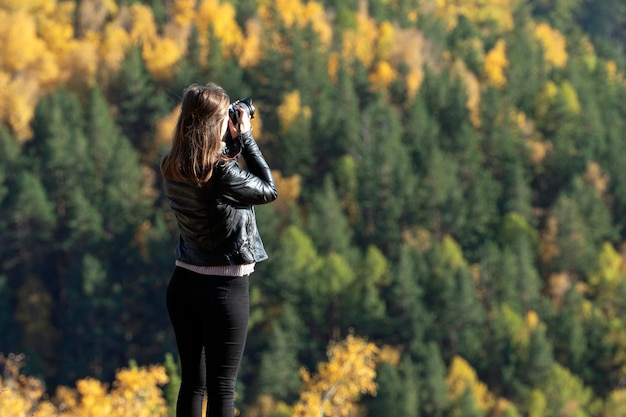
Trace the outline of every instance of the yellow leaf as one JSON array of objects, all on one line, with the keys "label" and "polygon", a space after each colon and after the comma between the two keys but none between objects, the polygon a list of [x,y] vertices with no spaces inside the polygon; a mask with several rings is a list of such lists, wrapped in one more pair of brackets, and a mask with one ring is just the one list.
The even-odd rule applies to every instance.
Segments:
[{"label": "yellow leaf", "polygon": [[566,49],[566,38],[556,29],[551,28],[547,23],[540,23],[534,28],[534,33],[536,37],[541,43],[543,47],[545,60],[557,68],[562,68],[567,64],[568,56]]},{"label": "yellow leaf", "polygon": [[246,24],[246,33],[247,35],[243,43],[241,53],[238,59],[239,64],[243,67],[251,67],[257,64],[262,57],[261,40],[263,36],[261,24],[258,20],[249,20]]},{"label": "yellow leaf", "polygon": [[356,402],[362,394],[375,394],[377,389],[374,382],[376,375],[375,367],[378,360],[379,349],[373,344],[351,335],[341,342],[330,346],[328,357],[330,362],[318,364],[318,374],[312,377],[305,371],[301,371],[301,375],[305,384],[305,390],[301,392],[300,398],[293,408],[293,417],[350,416]]},{"label": "yellow leaf", "polygon": [[513,13],[522,0],[436,0],[436,13],[445,23],[450,31],[456,26],[459,16],[464,16],[472,22],[480,26],[494,27],[498,33],[502,33],[512,29],[514,24],[513,17]]},{"label": "yellow leaf", "polygon": [[369,80],[373,83],[377,85],[382,87],[387,88],[397,75],[393,67],[386,61],[382,61],[377,64],[374,72],[369,75]]},{"label": "yellow leaf", "polygon": [[105,66],[114,72],[118,70],[125,56],[127,50],[132,41],[129,33],[121,27],[115,23],[109,23],[104,29],[101,35],[92,32],[88,35],[99,47],[98,51]]},{"label": "yellow leaf", "polygon": [[311,115],[311,111],[309,107],[302,108],[301,105],[300,94],[298,90],[294,90],[294,91],[287,93],[278,108],[278,113],[280,122],[281,130],[286,131],[290,129],[293,123],[304,118],[309,118]]},{"label": "yellow leaf", "polygon": [[455,356],[452,361],[446,379],[446,383],[451,400],[458,400],[470,388],[477,406],[480,410],[489,410],[495,406],[496,402],[494,397],[489,391],[486,385],[479,380],[475,371],[468,362],[459,356]]},{"label": "yellow leaf", "polygon": [[499,88],[504,86],[507,80],[504,71],[509,65],[506,55],[506,45],[505,40],[499,39],[493,49],[488,52],[485,58],[485,71],[490,82],[495,86]]},{"label": "yellow leaf", "polygon": [[147,68],[156,80],[163,80],[168,78],[173,73],[172,69],[182,56],[183,52],[173,40],[161,37],[155,37],[152,41],[145,44],[142,53]]},{"label": "yellow leaf", "polygon": [[359,12],[356,16],[357,25],[356,29],[346,30],[343,35],[343,48],[342,55],[344,59],[350,60],[355,57],[361,61],[366,66],[370,66],[374,59],[376,50],[376,42],[378,35],[378,29],[375,21],[363,12]]},{"label": "yellow leaf", "polygon": [[195,10],[196,0],[174,0],[171,7],[172,11],[172,20],[177,24],[181,26],[186,26],[190,24],[193,20],[195,14]]}]

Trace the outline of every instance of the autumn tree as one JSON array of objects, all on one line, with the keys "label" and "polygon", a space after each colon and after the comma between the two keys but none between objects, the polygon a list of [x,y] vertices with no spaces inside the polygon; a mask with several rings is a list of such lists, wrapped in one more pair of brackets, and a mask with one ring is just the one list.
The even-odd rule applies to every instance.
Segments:
[{"label": "autumn tree", "polygon": [[1,392],[0,405],[3,411],[17,417],[27,416],[42,417],[87,417],[105,414],[114,417],[119,417],[131,414],[140,417],[166,417],[167,411],[160,387],[168,381],[163,367],[159,366],[138,367],[134,366],[118,370],[111,386],[92,378],[87,378],[77,381],[74,388],[59,386],[54,395],[49,397],[44,383],[39,379],[21,374],[24,357],[20,355],[0,355],[0,365],[4,371],[0,381]]},{"label": "autumn tree", "polygon": [[350,335],[343,341],[329,347],[328,356],[328,362],[320,363],[317,368],[317,373],[312,375],[304,369],[300,372],[305,386],[301,393],[300,398],[293,408],[293,415],[303,417],[310,416],[314,417],[327,416],[349,416],[356,407],[360,398],[364,394],[375,394],[377,390],[375,382],[377,357],[379,350],[374,344],[363,339]]}]

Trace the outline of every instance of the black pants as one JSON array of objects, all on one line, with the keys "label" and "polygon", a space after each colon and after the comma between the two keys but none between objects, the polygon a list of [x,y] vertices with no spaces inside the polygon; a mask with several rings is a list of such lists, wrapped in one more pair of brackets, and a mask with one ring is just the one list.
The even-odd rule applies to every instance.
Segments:
[{"label": "black pants", "polygon": [[167,290],[167,308],[174,330],[181,363],[181,384],[177,404],[176,417],[201,417],[203,398],[208,394],[208,406],[206,416],[211,417],[234,417],[234,404],[235,384],[239,367],[246,343],[249,312],[249,277],[227,277],[202,275],[176,266]]}]

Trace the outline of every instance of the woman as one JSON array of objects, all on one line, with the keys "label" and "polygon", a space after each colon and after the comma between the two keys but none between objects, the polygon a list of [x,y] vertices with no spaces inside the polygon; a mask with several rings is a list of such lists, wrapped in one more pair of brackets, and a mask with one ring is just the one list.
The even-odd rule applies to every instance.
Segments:
[{"label": "woman", "polygon": [[[240,112],[237,125],[229,116],[230,99],[222,88],[214,84],[203,86],[194,84],[185,90],[180,114],[176,125],[171,149],[161,160],[161,169],[168,199],[176,217],[180,233],[174,270],[167,292],[167,308],[174,330],[181,363],[181,384],[177,404],[177,417],[201,417],[203,398],[208,395],[207,417],[233,417],[235,384],[246,341],[249,311],[249,277],[256,263],[267,258],[256,224],[253,205],[268,203],[276,199],[277,189],[269,167],[251,133],[250,115],[235,105],[232,110]],[[232,155],[232,148],[225,145],[229,141],[237,144],[237,155]],[[246,169],[241,168],[237,162],[239,155],[245,161]]]}]

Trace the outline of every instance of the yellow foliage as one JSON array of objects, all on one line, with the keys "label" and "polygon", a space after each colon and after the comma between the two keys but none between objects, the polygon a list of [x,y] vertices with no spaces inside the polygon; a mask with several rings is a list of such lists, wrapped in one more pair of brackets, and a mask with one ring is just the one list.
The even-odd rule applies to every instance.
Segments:
[{"label": "yellow foliage", "polygon": [[526,313],[525,320],[526,325],[528,329],[532,332],[536,330],[540,323],[539,317],[537,313],[535,311],[531,310]]},{"label": "yellow foliage", "polygon": [[469,388],[475,400],[476,406],[480,409],[486,411],[492,409],[496,404],[496,399],[489,391],[486,385],[479,380],[475,371],[468,362],[459,356],[455,356],[450,365],[446,379],[446,384],[448,388],[448,392],[451,399],[455,401],[462,397]]},{"label": "yellow foliage", "polygon": [[604,408],[602,416],[605,417],[613,417],[622,416],[626,415],[626,389],[622,388],[617,388],[610,393],[604,405]]},{"label": "yellow foliage", "polygon": [[171,7],[172,16],[172,20],[177,24],[181,26],[186,26],[192,23],[195,14],[195,10],[196,0],[174,0]]},{"label": "yellow foliage", "polygon": [[503,39],[499,39],[493,49],[490,50],[485,57],[485,72],[489,81],[495,86],[499,88],[503,87],[506,83],[506,77],[504,71],[509,65],[506,55],[506,44]]},{"label": "yellow foliage", "polygon": [[56,5],[56,1],[52,0],[0,0],[0,8],[5,10],[14,11],[21,10],[31,12],[41,12],[48,13],[52,11]]},{"label": "yellow foliage", "polygon": [[562,68],[567,64],[568,56],[566,48],[566,38],[556,29],[551,28],[547,23],[539,23],[534,30],[535,37],[539,40],[543,47],[544,51],[544,59],[556,68]]},{"label": "yellow foliage", "polygon": [[3,415],[14,417],[30,417],[34,415],[41,415],[38,411],[45,392],[43,383],[36,378],[20,375],[19,371],[23,364],[24,356],[11,354],[5,356],[0,352],[0,365],[3,369],[3,373],[0,376],[0,409]]},{"label": "yellow foliage", "polygon": [[0,71],[0,120],[7,120],[10,110],[8,104],[9,98],[6,93],[9,85],[11,81],[11,75],[4,72]]},{"label": "yellow foliage", "polygon": [[314,31],[319,37],[322,45],[327,46],[331,43],[333,31],[331,22],[326,15],[326,12],[322,4],[317,2],[309,1],[307,3],[303,14],[304,18],[302,24],[304,26],[310,23]]},{"label": "yellow foliage", "polygon": [[382,87],[387,88],[391,82],[395,79],[397,75],[393,67],[386,61],[380,61],[376,66],[375,70],[368,77],[370,81],[374,84]]},{"label": "yellow foliage", "polygon": [[275,180],[278,191],[278,199],[273,203],[276,210],[280,215],[282,219],[288,219],[291,208],[300,196],[301,190],[301,178],[299,175],[295,175],[288,177],[283,177],[279,171],[271,171]]},{"label": "yellow foliage", "polygon": [[236,12],[232,4],[228,3],[222,3],[218,0],[202,0],[198,7],[196,14],[196,25],[200,34],[199,38],[201,45],[204,49],[203,54],[207,54],[210,47],[207,42],[209,38],[209,29],[211,29],[216,38],[221,41],[222,49],[224,56],[235,56],[241,52],[241,48],[244,41],[244,37],[242,32],[236,21]]},{"label": "yellow foliage", "polygon": [[72,42],[66,53],[59,57],[60,66],[62,70],[61,75],[61,81],[65,83],[75,81],[81,81],[87,85],[93,85],[96,81],[99,61],[98,50],[98,46],[89,40],[77,40]]},{"label": "yellow foliage", "polygon": [[27,377],[19,373],[23,357],[15,355],[4,356],[0,353],[0,364],[4,366],[5,372],[0,377],[0,409],[3,415],[14,417],[98,417],[102,416],[113,417],[166,417],[167,407],[160,388],[168,379],[163,366],[153,366],[138,368],[122,369],[118,371],[111,389],[105,384],[92,378],[80,379],[76,384],[76,390],[65,387],[59,387],[54,398],[49,401],[43,382],[33,377]]},{"label": "yellow foliage", "polygon": [[[618,83],[622,85],[626,86],[626,77],[623,72],[619,72],[617,65],[614,60],[609,60],[611,61],[607,61],[605,65],[609,80],[615,83]],[[594,57],[595,59],[595,54]]]},{"label": "yellow foliage", "polygon": [[528,417],[542,417],[546,416],[546,411],[548,402],[545,395],[538,389],[533,389],[529,395],[528,406]]},{"label": "yellow foliage", "polygon": [[155,143],[157,147],[162,148],[170,148],[172,139],[174,131],[180,112],[181,105],[177,105],[168,115],[156,121],[155,126]]},{"label": "yellow foliage", "polygon": [[19,139],[27,139],[31,136],[30,125],[39,97],[66,83],[93,83],[99,62],[97,37],[89,36],[82,39],[76,39],[74,34],[75,2],[25,2],[21,8],[13,8],[11,2],[5,2],[0,10],[0,47],[3,52],[0,56],[0,84],[3,88],[0,94],[0,119],[8,124]]},{"label": "yellow foliage", "polygon": [[355,58],[361,61],[367,68],[371,65],[374,59],[376,51],[376,43],[378,36],[378,29],[374,20],[364,13],[360,12],[356,14],[357,28],[350,30],[346,30],[343,34],[343,49],[342,54],[343,58],[349,61]]},{"label": "yellow foliage", "polygon": [[3,52],[0,55],[0,64],[5,71],[12,72],[34,71],[39,64],[42,55],[46,51],[45,43],[38,37],[36,24],[34,18],[26,12],[20,11],[14,13],[10,13],[0,10],[0,19],[3,23],[0,27],[0,48]]},{"label": "yellow foliage", "polygon": [[606,63],[606,70],[608,74],[609,79],[614,81],[618,78],[617,75],[618,74],[617,70],[617,66],[615,62],[611,60]]},{"label": "yellow foliage", "polygon": [[505,324],[508,333],[515,345],[522,347],[527,346],[530,336],[526,329],[526,324],[524,318],[510,307],[508,305],[504,305],[499,309],[498,313]]},{"label": "yellow foliage", "polygon": [[379,29],[379,34],[376,47],[377,55],[378,59],[384,60],[389,58],[395,42],[395,34],[393,26],[388,22],[382,22]]},{"label": "yellow foliage", "polygon": [[338,81],[338,75],[340,59],[339,55],[336,53],[332,53],[329,57],[327,66],[329,76],[331,80],[335,83]]},{"label": "yellow foliage", "polygon": [[332,24],[330,20],[327,16],[323,4],[313,1],[309,1],[304,4],[299,0],[277,0],[275,1],[264,1],[258,2],[259,14],[266,22],[270,22],[274,11],[278,13],[281,20],[284,25],[290,28],[295,26],[302,28],[310,24],[315,33],[319,36],[322,45],[328,46],[332,39]]},{"label": "yellow foliage", "polygon": [[567,110],[574,114],[580,114],[581,110],[581,106],[576,89],[572,85],[569,81],[564,81],[560,87],[560,95],[564,100]]},{"label": "yellow foliage", "polygon": [[358,58],[365,66],[371,66],[378,60],[378,64],[374,66],[370,75],[370,80],[385,88],[391,81],[397,77],[397,69],[399,65],[406,65],[408,69],[404,80],[409,97],[413,97],[419,89],[424,77],[424,66],[427,61],[432,60],[430,46],[421,32],[413,28],[409,29],[401,29],[393,26],[388,22],[383,22],[378,29],[374,23],[366,14],[361,13],[357,15],[358,28],[352,30],[348,30],[343,33],[343,50],[338,54],[332,53],[328,62],[328,70],[331,80],[336,81],[339,63],[342,58],[346,63]]},{"label": "yellow foliage", "polygon": [[246,24],[246,33],[247,35],[243,44],[241,53],[238,59],[239,64],[243,67],[250,67],[255,65],[261,60],[261,40],[263,36],[262,26],[258,20],[249,20]]},{"label": "yellow foliage", "polygon": [[618,287],[623,284],[626,277],[623,273],[624,267],[624,260],[621,256],[610,243],[605,243],[598,257],[598,270],[590,273],[588,283],[588,291],[598,302],[602,302],[602,308],[608,310],[613,313],[614,307],[615,296],[618,292]]},{"label": "yellow foliage", "polygon": [[71,16],[70,20],[74,20],[77,24],[78,32],[83,35],[90,31],[100,33],[103,29],[107,20],[116,16],[120,9],[114,0],[82,0],[76,3],[76,10],[73,16]]},{"label": "yellow foliage", "polygon": [[424,74],[422,68],[411,68],[409,72],[406,77],[406,85],[408,93],[408,96],[412,98],[416,94],[420,87],[424,78]]},{"label": "yellow foliage", "polygon": [[104,28],[102,36],[92,32],[87,35],[95,40],[93,42],[99,45],[98,52],[105,66],[113,71],[117,71],[119,68],[124,58],[126,51],[131,43],[130,34],[120,26],[114,23],[110,23]]},{"label": "yellow foliage", "polygon": [[281,129],[285,131],[289,130],[294,122],[303,119],[308,119],[311,115],[311,110],[307,105],[302,109],[299,90],[295,90],[286,94],[281,105],[277,108]]},{"label": "yellow foliage", "polygon": [[415,29],[396,29],[394,33],[394,48],[391,56],[389,60],[393,65],[406,64],[409,70],[405,81],[409,97],[413,97],[419,89],[424,78],[424,66],[428,63],[434,63],[435,59],[431,50],[431,46],[423,34]]},{"label": "yellow foliage", "polygon": [[559,86],[552,81],[548,81],[540,93],[538,97],[536,109],[537,116],[540,118],[548,116],[553,106],[561,106],[570,113],[576,115],[581,112],[581,105],[578,96],[578,94],[574,87],[567,81],[563,81]]},{"label": "yellow foliage", "polygon": [[293,417],[348,417],[355,408],[355,403],[362,394],[375,394],[377,389],[375,382],[376,373],[375,369],[379,353],[379,349],[373,344],[351,335],[342,342],[331,346],[328,354],[329,362],[318,364],[318,374],[313,376],[303,369],[300,373],[304,383],[305,387],[293,409]]},{"label": "yellow foliage", "polygon": [[514,346],[520,351],[520,356],[524,356],[529,345],[532,334],[538,331],[544,331],[546,326],[541,320],[539,316],[534,310],[530,310],[523,316],[515,311],[507,305],[503,305],[497,312],[505,325],[509,338],[514,342]]},{"label": "yellow foliage", "polygon": [[472,22],[480,26],[487,24],[492,25],[500,33],[507,31],[512,29],[514,24],[513,13],[522,0],[436,0],[436,15],[443,20],[450,31],[457,25],[458,17],[462,15]]},{"label": "yellow foliage", "polygon": [[379,355],[379,362],[385,362],[395,366],[399,365],[402,352],[400,347],[396,347],[388,345],[384,345],[380,348]]},{"label": "yellow foliage", "polygon": [[131,42],[137,45],[141,45],[145,43],[148,43],[157,37],[157,29],[151,7],[137,3],[133,3],[130,10],[132,26],[129,35]]},{"label": "yellow foliage", "polygon": [[279,193],[276,203],[280,206],[295,202],[299,198],[301,190],[301,178],[299,175],[295,175],[288,177],[283,177],[279,171],[272,171]]},{"label": "yellow foliage", "polygon": [[39,85],[47,91],[54,89],[57,85],[79,80],[89,85],[94,83],[99,60],[97,47],[92,38],[80,39],[75,39],[74,27],[75,3],[69,2],[63,2],[49,15],[41,16],[37,19],[38,25],[38,35],[44,40],[46,47],[46,52],[50,57],[46,62],[46,67],[42,66],[37,74]]},{"label": "yellow foliage", "polygon": [[442,239],[441,248],[441,256],[443,261],[451,270],[456,271],[462,268],[467,268],[468,264],[463,256],[463,252],[460,246],[451,236],[447,235]]},{"label": "yellow foliage", "polygon": [[480,127],[480,83],[477,77],[472,71],[468,70],[465,64],[461,59],[454,62],[454,67],[456,71],[463,80],[466,87],[467,95],[468,95],[466,105],[470,113],[469,117],[471,122],[474,127]]},{"label": "yellow foliage", "polygon": [[[209,30],[214,34],[225,56],[233,56],[243,68],[257,64],[263,52],[262,41],[267,38],[260,19],[248,19],[244,33],[238,25],[233,4],[223,0],[174,0],[168,2],[169,19],[162,28],[158,28],[151,7],[137,2],[128,5],[119,5],[113,0],[86,0],[78,7],[76,2],[48,0],[0,0],[0,19],[5,23],[0,26],[0,73],[5,74],[0,79],[0,85],[7,87],[0,95],[0,121],[8,124],[19,139],[27,139],[31,133],[29,126],[39,97],[65,84],[90,85],[96,82],[97,75],[118,70],[130,46],[139,46],[147,69],[157,79],[165,79],[171,75],[173,67],[184,54],[192,24],[198,28],[200,47],[200,62],[206,62],[209,50]],[[345,58],[361,60],[367,67],[381,60],[370,76],[383,88],[397,76],[396,69],[400,63],[408,63],[408,72],[404,81],[412,97],[422,83],[426,44],[422,35],[414,29],[407,30],[395,28],[388,21],[378,25],[368,16],[366,8],[362,7],[356,15],[356,29],[344,32],[344,47],[340,54]],[[310,25],[320,38],[323,47],[329,47],[333,40],[333,21],[321,1],[281,0],[275,4],[270,1],[259,1],[258,8],[260,18],[270,19],[274,10],[287,25],[296,25],[301,28]],[[272,47],[285,48],[285,44],[277,37],[271,37]],[[328,73],[333,74],[335,70],[331,59]],[[20,88],[25,88],[17,97],[13,97]],[[74,33],[77,26],[81,29],[80,34]]]},{"label": "yellow foliage", "polygon": [[142,53],[147,68],[156,80],[160,80],[167,79],[172,73],[172,68],[179,60],[183,55],[184,51],[180,49],[176,42],[170,39],[161,37],[157,37],[144,45]]},{"label": "yellow foliage", "polygon": [[10,74],[4,72],[0,72],[0,115],[4,121],[6,121],[18,138],[26,138],[31,136],[30,122],[34,114],[34,109],[37,101],[38,93],[38,86],[35,80],[20,76],[12,78]]},{"label": "yellow foliage", "polygon": [[276,0],[274,3],[274,8],[279,13],[282,20],[287,27],[291,27],[298,21],[301,14],[301,10],[303,7],[302,3],[298,0]]},{"label": "yellow foliage", "polygon": [[71,46],[74,36],[73,18],[75,13],[75,3],[71,2],[63,2],[58,5],[54,12],[48,15],[42,16],[38,19],[38,28],[39,34],[46,44],[47,48],[52,52],[56,54],[64,54]]}]

